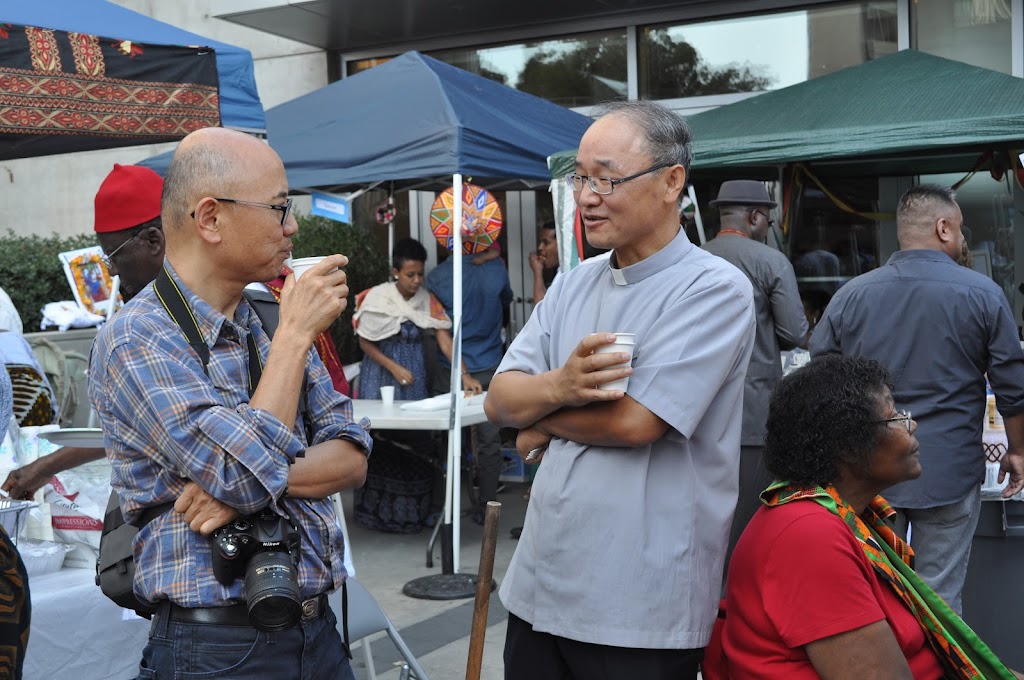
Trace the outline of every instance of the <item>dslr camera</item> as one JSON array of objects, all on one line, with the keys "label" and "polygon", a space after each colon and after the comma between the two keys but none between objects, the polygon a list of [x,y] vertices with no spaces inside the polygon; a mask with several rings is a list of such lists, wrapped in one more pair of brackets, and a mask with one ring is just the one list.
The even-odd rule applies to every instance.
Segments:
[{"label": "dslr camera", "polygon": [[241,517],[212,533],[212,566],[215,577],[225,587],[241,577],[244,581],[244,595],[250,623],[259,630],[266,632],[282,631],[293,627],[299,622],[302,612],[298,581],[298,572],[300,535],[292,520],[281,517],[268,508],[256,514]]}]

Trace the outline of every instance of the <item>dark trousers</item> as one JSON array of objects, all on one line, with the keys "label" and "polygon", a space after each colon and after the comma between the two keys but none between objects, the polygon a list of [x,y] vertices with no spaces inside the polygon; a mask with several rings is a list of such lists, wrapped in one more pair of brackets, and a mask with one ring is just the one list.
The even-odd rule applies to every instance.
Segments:
[{"label": "dark trousers", "polygon": [[322,615],[288,630],[274,633],[262,633],[251,627],[171,622],[164,616],[154,616],[148,643],[144,649],[137,680],[211,677],[247,680],[354,680],[354,675],[344,650],[334,613],[328,608]]},{"label": "dark trousers", "polygon": [[695,680],[704,649],[649,649],[627,648],[585,643],[534,631],[531,624],[509,613],[504,654],[505,680],[665,680]]},{"label": "dark trousers", "polygon": [[[472,448],[479,485],[479,506],[484,507],[488,501],[497,500],[497,489],[503,464],[503,455],[501,451],[501,443],[500,428],[488,421],[471,426],[471,436]],[[480,382],[485,392],[489,387],[490,382],[494,375],[494,368],[483,371],[472,372],[472,376]]]},{"label": "dark trousers", "polygon": [[[772,483],[773,477],[766,469],[763,462],[763,446],[741,446],[739,489],[737,504],[731,528],[725,563],[725,573],[727,577],[729,562],[734,549],[743,531],[759,508],[763,505],[760,500],[760,493]],[[725,580],[723,580],[723,592],[725,587]]]}]

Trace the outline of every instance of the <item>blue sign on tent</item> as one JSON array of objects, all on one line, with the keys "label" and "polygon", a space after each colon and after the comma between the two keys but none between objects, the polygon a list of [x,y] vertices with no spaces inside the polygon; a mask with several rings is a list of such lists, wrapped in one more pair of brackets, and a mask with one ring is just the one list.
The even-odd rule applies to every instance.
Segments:
[{"label": "blue sign on tent", "polygon": [[315,192],[311,192],[312,206],[311,211],[313,215],[321,216],[341,222],[350,223],[351,210],[350,209],[350,202],[346,199],[341,197],[323,193]]}]

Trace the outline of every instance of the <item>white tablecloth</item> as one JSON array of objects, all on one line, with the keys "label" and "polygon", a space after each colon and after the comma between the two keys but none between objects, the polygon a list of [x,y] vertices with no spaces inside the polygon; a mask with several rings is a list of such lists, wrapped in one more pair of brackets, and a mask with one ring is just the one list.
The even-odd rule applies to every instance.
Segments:
[{"label": "white tablecloth", "polygon": [[32,608],[30,633],[24,668],[24,680],[50,680],[59,678],[89,680],[124,680],[136,676],[143,649],[148,637],[149,621],[144,619],[122,620],[123,610],[104,596],[94,581],[94,571],[89,569],[63,569],[54,573],[29,578]]}]

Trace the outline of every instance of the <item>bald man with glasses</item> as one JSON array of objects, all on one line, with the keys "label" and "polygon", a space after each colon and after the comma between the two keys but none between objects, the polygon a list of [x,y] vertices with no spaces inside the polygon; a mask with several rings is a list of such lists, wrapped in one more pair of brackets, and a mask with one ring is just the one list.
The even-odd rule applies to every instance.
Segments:
[{"label": "bald man with glasses", "polygon": [[762,182],[751,180],[732,180],[722,184],[717,198],[709,203],[720,209],[721,227],[716,238],[704,245],[705,250],[724,259],[742,271],[753,285],[756,325],[754,348],[745,379],[741,449],[739,495],[726,556],[726,572],[733,549],[743,530],[760,505],[759,495],[772,481],[762,461],[768,402],[772,391],[783,375],[779,352],[793,349],[805,343],[808,327],[793,268],[784,254],[763,242],[773,224],[768,211],[776,206]]}]

